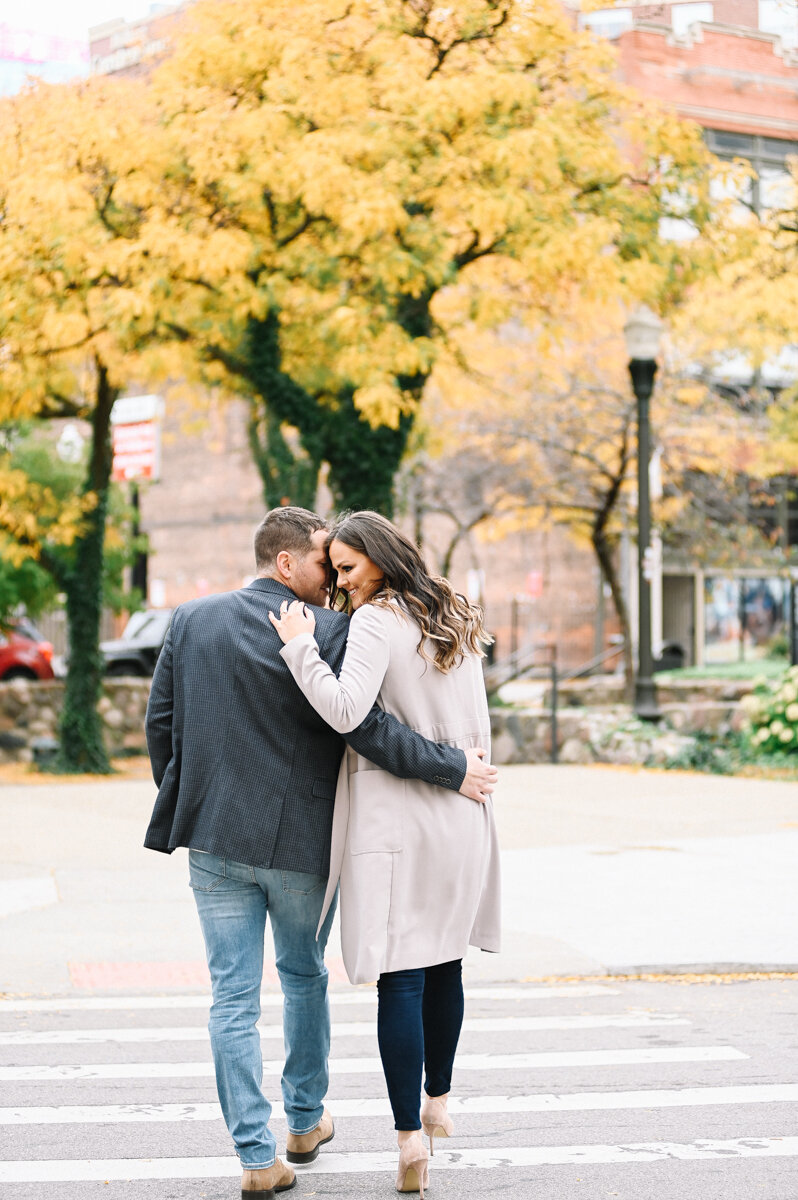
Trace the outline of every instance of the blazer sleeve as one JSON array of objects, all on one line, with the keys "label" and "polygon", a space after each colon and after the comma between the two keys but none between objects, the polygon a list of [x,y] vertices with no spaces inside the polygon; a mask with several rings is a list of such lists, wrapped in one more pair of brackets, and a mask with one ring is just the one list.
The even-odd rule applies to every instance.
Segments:
[{"label": "blazer sleeve", "polygon": [[145,726],[147,745],[150,758],[154,781],[160,787],[167,767],[173,756],[172,729],[174,704],[172,626],[170,627],[156,665],[147,708]]},{"label": "blazer sleeve", "polygon": [[[360,723],[342,735],[358,754],[397,777],[420,780],[458,792],[466,775],[467,765],[465,754],[461,749],[428,740],[387,713],[372,701]],[[321,650],[310,634],[295,638],[283,648],[285,652],[297,643],[304,642],[305,647],[295,646],[296,670],[323,673],[331,705],[335,705],[335,695],[328,677],[337,685],[336,669],[343,675],[349,651],[347,640],[347,622],[341,620],[319,632]],[[338,701],[341,709],[356,702],[355,693],[360,692],[358,703],[362,708],[365,704],[365,694],[373,689],[373,699],[377,695],[390,659],[389,641],[384,625],[381,633],[386,644],[382,650],[366,617],[365,640],[384,663],[384,667],[375,664],[373,669],[352,666],[352,676],[347,685],[348,700],[344,701],[339,692]],[[370,609],[358,609],[348,624],[350,642],[353,634],[352,626],[360,624]],[[283,656],[294,674],[291,654]],[[379,675],[379,683],[374,684],[374,675]]]}]

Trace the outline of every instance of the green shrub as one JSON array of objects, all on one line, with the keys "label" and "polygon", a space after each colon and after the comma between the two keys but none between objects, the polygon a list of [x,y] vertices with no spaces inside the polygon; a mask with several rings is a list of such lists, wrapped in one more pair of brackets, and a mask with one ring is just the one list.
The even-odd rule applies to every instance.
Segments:
[{"label": "green shrub", "polygon": [[715,734],[704,731],[698,731],[692,736],[692,740],[675,756],[669,759],[665,765],[667,769],[685,770],[724,775],[734,773],[736,765],[732,754],[733,742],[731,737],[720,738]]},{"label": "green shrub", "polygon": [[760,681],[748,697],[743,702],[750,721],[749,737],[752,748],[761,753],[798,753],[798,666],[793,666],[773,681]]},{"label": "green shrub", "polygon": [[768,642],[766,648],[767,656],[771,658],[782,658],[788,661],[790,654],[790,649],[789,636],[787,632],[783,631],[773,636]]}]

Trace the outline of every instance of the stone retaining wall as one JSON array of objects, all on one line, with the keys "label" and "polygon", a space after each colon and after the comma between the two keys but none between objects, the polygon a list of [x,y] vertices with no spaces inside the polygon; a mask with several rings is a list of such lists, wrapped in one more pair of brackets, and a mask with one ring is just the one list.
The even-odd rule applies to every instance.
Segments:
[{"label": "stone retaining wall", "polygon": [[[709,689],[698,694],[692,684],[692,699],[675,702],[664,689],[660,693],[663,720],[655,725],[636,721],[629,708],[620,704],[561,708],[558,714],[558,746],[560,761],[575,763],[591,762],[663,764],[691,745],[691,734],[700,731],[722,732],[742,729],[746,717],[737,697],[724,697]],[[36,740],[56,738],[64,687],[63,681],[40,682],[18,680],[0,685],[0,762],[33,761]],[[144,753],[146,749],[143,725],[150,683],[149,679],[106,679],[100,704],[108,750],[112,755]],[[550,715],[544,709],[492,708],[493,758],[497,764],[546,762],[550,759],[551,739]]]},{"label": "stone retaining wall", "polygon": [[[627,705],[559,709],[557,720],[558,761],[565,763],[585,763],[596,762],[645,765],[664,765],[689,749],[695,740],[692,735],[699,732],[722,733],[741,730],[745,726],[746,716],[741,705],[735,702],[717,703],[709,701],[662,706],[663,716],[658,723],[639,721]],[[549,762],[551,753],[551,721],[548,713],[537,710],[498,708],[491,712],[493,761],[497,764]]]},{"label": "stone retaining wall", "polygon": [[[32,681],[17,679],[0,685],[0,762],[18,761],[29,762],[33,760],[34,745],[39,739],[56,739],[59,716],[63,701],[64,681]],[[112,755],[128,753],[143,753],[145,749],[144,718],[150,685],[150,679],[109,679],[104,682],[103,695],[98,705],[103,721],[107,748]]]}]

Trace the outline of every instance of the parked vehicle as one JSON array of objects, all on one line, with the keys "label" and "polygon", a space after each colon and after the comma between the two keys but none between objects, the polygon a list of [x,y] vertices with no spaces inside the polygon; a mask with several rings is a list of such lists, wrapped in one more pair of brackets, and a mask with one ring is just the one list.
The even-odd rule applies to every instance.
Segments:
[{"label": "parked vehicle", "polygon": [[99,645],[105,660],[105,674],[114,676],[129,675],[144,677],[152,675],[167,633],[173,610],[167,609],[151,609],[136,613],[131,616],[120,638],[104,641]]},{"label": "parked vehicle", "polygon": [[53,647],[27,618],[16,618],[6,626],[0,629],[0,680],[7,681],[17,678],[48,680],[54,678],[53,663]]}]

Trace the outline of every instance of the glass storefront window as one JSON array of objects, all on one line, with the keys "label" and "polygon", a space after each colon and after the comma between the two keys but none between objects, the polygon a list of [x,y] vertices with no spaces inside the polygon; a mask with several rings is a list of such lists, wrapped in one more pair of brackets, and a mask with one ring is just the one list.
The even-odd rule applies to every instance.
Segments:
[{"label": "glass storefront window", "polygon": [[786,581],[777,577],[749,578],[735,578],[714,576],[705,578],[705,636],[704,659],[707,664],[741,661],[752,661],[773,655],[773,641],[787,636],[789,613],[789,588]]},{"label": "glass storefront window", "polygon": [[718,577],[706,577],[705,582],[705,638],[704,659],[707,664],[737,661],[739,657],[740,635],[740,592],[738,580]]}]

